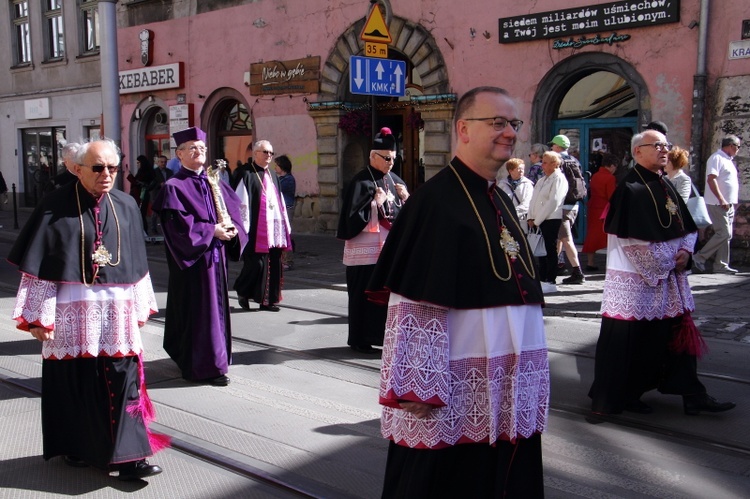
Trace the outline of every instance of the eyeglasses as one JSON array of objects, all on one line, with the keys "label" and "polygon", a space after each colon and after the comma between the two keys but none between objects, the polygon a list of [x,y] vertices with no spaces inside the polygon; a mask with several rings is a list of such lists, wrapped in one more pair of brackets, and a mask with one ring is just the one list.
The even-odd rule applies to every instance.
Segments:
[{"label": "eyeglasses", "polygon": [[649,146],[653,147],[657,151],[671,151],[674,145],[670,143],[666,143],[658,142],[656,143],[645,144],[641,144],[637,147]]},{"label": "eyeglasses", "polygon": [[486,118],[464,118],[465,121],[483,121],[492,120],[491,126],[497,131],[503,131],[509,123],[511,127],[515,132],[519,131],[523,123],[523,120],[512,120],[502,117],[488,117]]},{"label": "eyeglasses", "polygon": [[263,150],[259,150],[258,152],[271,156],[275,155],[273,151]]},{"label": "eyeglasses", "polygon": [[385,161],[388,162],[393,162],[394,160],[394,158],[390,156],[385,156],[376,152],[374,153]]},{"label": "eyeglasses", "polygon": [[119,170],[119,166],[115,165],[116,166],[97,164],[89,166],[87,165],[80,165],[91,169],[93,173],[101,174],[106,168],[108,172],[112,175],[116,174]]},{"label": "eyeglasses", "polygon": [[203,153],[207,151],[207,147],[205,146],[196,146],[194,145],[187,148],[186,149],[191,153],[193,153],[198,152]]}]

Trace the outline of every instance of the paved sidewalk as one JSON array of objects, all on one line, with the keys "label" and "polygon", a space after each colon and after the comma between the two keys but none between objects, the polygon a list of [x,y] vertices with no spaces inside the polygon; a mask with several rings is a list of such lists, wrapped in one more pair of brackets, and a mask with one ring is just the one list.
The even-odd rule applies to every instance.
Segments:
[{"label": "paved sidewalk", "polygon": [[[705,336],[750,343],[750,308],[748,298],[750,294],[750,269],[741,268],[738,275],[710,274],[692,274],[690,280],[696,304],[695,321]],[[294,268],[285,273],[285,280],[345,291],[345,268],[341,262],[343,243],[332,235],[318,234],[295,234],[297,250],[294,256]],[[545,315],[588,318],[598,318],[605,272],[601,271],[587,275],[586,283],[579,285],[568,285],[558,284],[558,292],[546,296]],[[6,210],[0,212],[0,237],[10,241],[15,240],[19,230],[15,229],[12,208],[5,204]],[[159,245],[148,245],[149,260],[163,259],[163,247]],[[19,209],[18,221],[21,228],[31,212],[30,209]],[[597,264],[604,270],[604,256],[597,255]]]}]

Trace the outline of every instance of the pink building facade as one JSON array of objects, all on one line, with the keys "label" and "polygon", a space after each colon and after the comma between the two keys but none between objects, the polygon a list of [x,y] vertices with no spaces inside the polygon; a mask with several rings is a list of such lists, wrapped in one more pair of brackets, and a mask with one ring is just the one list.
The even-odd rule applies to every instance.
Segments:
[{"label": "pink building facade", "polygon": [[[570,0],[562,10],[551,0],[530,3],[477,0],[469,7],[446,0],[379,0],[391,41],[384,46],[389,59],[406,62],[404,97],[373,97],[351,93],[350,57],[367,55],[362,35],[372,3],[331,0],[281,1],[192,1],[184,2],[118,4],[118,39],[122,124],[122,145],[128,167],[139,154],[172,156],[170,133],[186,126],[199,126],[208,132],[209,159],[226,158],[232,166],[247,160],[246,145],[258,139],[270,140],[277,154],[289,154],[297,182],[296,231],[331,233],[335,230],[341,194],[349,178],[366,164],[372,126],[390,126],[399,138],[400,174],[413,190],[446,164],[452,156],[451,120],[456,98],[473,86],[494,85],[506,88],[516,99],[523,124],[515,154],[525,159],[532,143],[547,143],[556,133],[567,133],[586,168],[595,169],[602,152],[611,152],[628,162],[630,137],[652,119],[667,123],[670,141],[692,151],[690,173],[702,187],[704,163],[727,132],[750,139],[750,3],[700,0],[637,0],[600,3],[595,0]],[[742,184],[734,246],[739,250],[750,242],[747,217],[750,194],[750,154],[744,145],[737,158]]]}]

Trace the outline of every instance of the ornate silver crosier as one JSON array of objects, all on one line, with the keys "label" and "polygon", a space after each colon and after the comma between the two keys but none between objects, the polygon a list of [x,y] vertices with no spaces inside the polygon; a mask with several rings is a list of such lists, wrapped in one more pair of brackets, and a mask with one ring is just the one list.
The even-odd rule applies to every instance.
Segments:
[{"label": "ornate silver crosier", "polygon": [[217,213],[217,221],[227,229],[234,229],[235,227],[227,210],[221,189],[220,182],[220,172],[226,169],[227,165],[226,161],[218,158],[215,162],[215,166],[210,166],[206,171],[207,178],[210,186],[212,195]]}]

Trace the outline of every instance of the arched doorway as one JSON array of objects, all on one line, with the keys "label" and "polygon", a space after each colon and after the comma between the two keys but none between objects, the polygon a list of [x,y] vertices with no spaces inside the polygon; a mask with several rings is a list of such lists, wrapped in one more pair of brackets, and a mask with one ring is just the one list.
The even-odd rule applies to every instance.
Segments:
[{"label": "arched doorway", "polygon": [[[565,134],[571,141],[570,153],[578,157],[584,171],[589,176],[599,168],[603,153],[614,153],[624,166],[630,162],[630,139],[639,129],[639,123],[646,123],[650,118],[647,87],[638,73],[627,62],[608,54],[581,54],[567,59],[556,66],[546,75],[539,86],[533,114],[535,127],[532,131],[538,142],[547,143],[554,135]],[[586,208],[583,202],[576,223],[576,242],[581,243],[585,237],[586,219]]]},{"label": "arched doorway", "polygon": [[[424,125],[421,115],[412,99],[424,95],[421,79],[408,58],[397,49],[388,48],[388,59],[405,61],[408,75],[406,82],[407,95],[401,98],[379,97],[351,94],[347,86],[343,99],[346,108],[350,108],[340,120],[359,123],[363,126],[353,129],[339,126],[343,130],[344,140],[342,168],[342,194],[346,189],[348,182],[367,162],[372,137],[384,127],[388,127],[396,138],[397,144],[396,160],[392,172],[403,179],[411,192],[425,181],[424,168],[424,147],[420,147],[424,137]],[[359,161],[351,161],[355,157]]]},{"label": "arched doorway", "polygon": [[205,124],[208,141],[208,160],[212,163],[218,159],[226,160],[229,168],[233,170],[238,164],[244,164],[248,159],[247,148],[252,145],[254,128],[251,113],[243,97],[236,90],[229,88],[217,89],[208,99],[203,109],[201,122]]},{"label": "arched doorway", "polygon": [[388,125],[399,140],[399,153],[402,157],[401,174],[412,190],[446,165],[451,156],[451,124],[455,103],[455,95],[450,93],[447,69],[441,53],[430,32],[421,25],[394,15],[388,27],[393,41],[388,47],[388,58],[407,61],[407,96],[399,99],[380,98],[372,99],[366,96],[354,96],[349,91],[349,60],[352,55],[363,55],[364,43],[359,38],[366,19],[362,18],[342,33],[325,62],[321,75],[321,88],[317,102],[307,104],[316,126],[318,159],[318,182],[320,186],[319,213],[315,231],[332,232],[336,229],[341,194],[352,172],[362,168],[365,164],[346,165],[347,158],[366,158],[369,151],[371,137],[345,133],[339,126],[342,117],[355,110],[376,111],[375,130]]},{"label": "arched doorway", "polygon": [[[160,99],[152,96],[139,102],[133,112],[131,119],[129,150],[123,160],[123,169],[135,175],[137,168],[136,157],[144,154],[153,163],[160,154],[171,158],[168,111],[168,106]],[[125,186],[126,191],[129,186]],[[127,173],[123,178],[127,177]]]},{"label": "arched doorway", "polygon": [[168,114],[165,110],[159,107],[152,107],[147,113],[145,117],[146,125],[145,130],[143,154],[155,165],[158,156],[163,155],[170,157],[170,142]]}]

